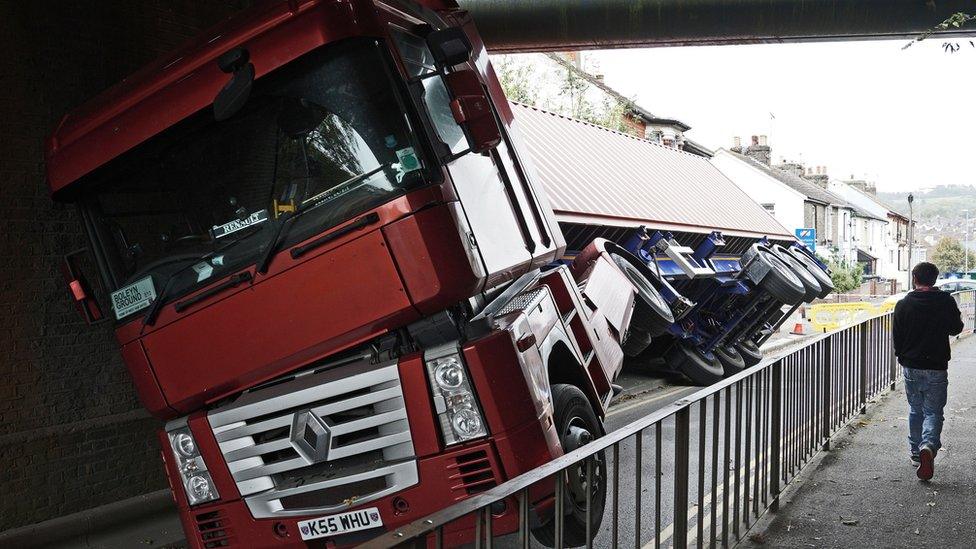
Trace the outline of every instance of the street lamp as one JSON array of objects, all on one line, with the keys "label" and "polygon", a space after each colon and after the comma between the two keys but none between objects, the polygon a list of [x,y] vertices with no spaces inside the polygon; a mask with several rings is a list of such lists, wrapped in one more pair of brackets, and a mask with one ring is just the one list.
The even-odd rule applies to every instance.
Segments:
[{"label": "street lamp", "polygon": [[962,255],[965,267],[963,269],[963,277],[969,278],[969,210],[962,210],[966,215],[966,225],[963,229],[964,233],[962,241]]},{"label": "street lamp", "polygon": [[908,275],[907,273],[908,281],[906,287],[907,291],[913,289],[912,272],[913,267],[912,262],[912,255],[914,244],[914,233],[913,210],[914,195],[910,193],[907,198],[910,213],[909,217],[908,262]]}]

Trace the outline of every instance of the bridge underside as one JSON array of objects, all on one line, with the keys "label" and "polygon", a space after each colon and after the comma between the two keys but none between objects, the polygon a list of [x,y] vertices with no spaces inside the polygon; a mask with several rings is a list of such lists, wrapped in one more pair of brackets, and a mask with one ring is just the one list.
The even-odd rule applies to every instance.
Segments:
[{"label": "bridge underside", "polygon": [[[459,0],[460,5],[471,12],[490,50],[498,52],[558,51],[639,47],[706,45],[913,38],[931,30],[957,12],[976,13],[976,6],[969,0],[599,0]],[[974,35],[976,25],[937,32],[938,37]]]}]

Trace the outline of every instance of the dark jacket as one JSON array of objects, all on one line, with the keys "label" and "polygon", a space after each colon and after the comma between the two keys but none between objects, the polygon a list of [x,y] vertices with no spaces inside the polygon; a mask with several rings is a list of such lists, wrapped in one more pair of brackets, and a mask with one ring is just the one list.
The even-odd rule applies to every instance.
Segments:
[{"label": "dark jacket", "polygon": [[949,337],[960,334],[963,328],[963,324],[958,306],[950,294],[937,289],[923,291],[916,290],[909,293],[897,303],[894,311],[893,336],[896,355],[903,366],[920,369],[933,370],[946,370],[950,359]]}]

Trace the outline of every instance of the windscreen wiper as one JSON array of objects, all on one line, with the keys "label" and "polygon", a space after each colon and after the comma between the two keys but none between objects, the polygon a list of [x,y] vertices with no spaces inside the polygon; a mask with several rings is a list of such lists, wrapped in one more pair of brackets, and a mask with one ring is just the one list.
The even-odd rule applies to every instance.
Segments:
[{"label": "windscreen wiper", "polygon": [[319,194],[304,200],[295,212],[283,214],[283,218],[277,227],[274,235],[257,264],[256,272],[263,274],[267,271],[271,260],[281,242],[286,238],[288,227],[294,218],[335,199],[356,188],[348,186],[360,183],[385,168],[387,165],[381,165],[374,169],[351,178]]},{"label": "windscreen wiper", "polygon": [[162,288],[157,296],[151,303],[149,308],[143,318],[142,325],[140,331],[144,329],[147,325],[152,325],[161,309],[169,290],[171,283],[177,276],[201,261],[208,261],[218,254],[226,251],[235,245],[245,240],[259,231],[262,227],[259,225],[255,225],[246,230],[246,232],[236,239],[217,249],[202,255],[191,262],[187,266],[177,270],[168,276]]}]

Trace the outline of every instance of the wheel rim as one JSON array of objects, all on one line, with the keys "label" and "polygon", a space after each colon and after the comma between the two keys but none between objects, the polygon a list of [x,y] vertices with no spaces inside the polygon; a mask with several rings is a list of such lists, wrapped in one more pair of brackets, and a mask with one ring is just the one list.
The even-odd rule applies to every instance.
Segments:
[{"label": "wheel rim", "polygon": [[739,343],[740,349],[744,349],[751,354],[758,355],[760,351],[757,344],[751,340],[746,340]]},{"label": "wheel rim", "polygon": [[782,260],[798,278],[804,287],[808,299],[817,298],[822,290],[820,283],[814,275],[810,273],[806,266],[798,260],[783,247],[777,246],[774,251],[778,258]]},{"label": "wheel rim", "polygon": [[771,251],[767,251],[766,257],[769,259],[771,266],[785,276],[796,289],[805,292],[806,288],[805,286],[796,273],[781,259],[777,255]]},{"label": "wheel rim", "polygon": [[670,311],[669,307],[660,294],[632,264],[625,258],[616,254],[612,254],[614,261],[625,274],[634,286],[638,288],[639,295],[650,303],[649,304],[662,311]]},{"label": "wheel rim", "polygon": [[[578,416],[574,416],[568,423],[560,438],[565,453],[571,452],[593,441],[596,437],[587,426],[585,420]],[[585,513],[586,505],[587,484],[585,460],[567,469],[567,477],[569,492],[569,497],[577,511]],[[602,473],[603,457],[601,451],[590,457],[593,461],[591,472],[592,476],[589,488],[591,496],[591,503],[595,503],[602,483]]]},{"label": "wheel rim", "polygon": [[820,284],[823,290],[828,293],[834,289],[832,281],[829,274],[825,271],[814,261],[802,252],[791,250],[787,252],[807,268],[814,277]]}]

